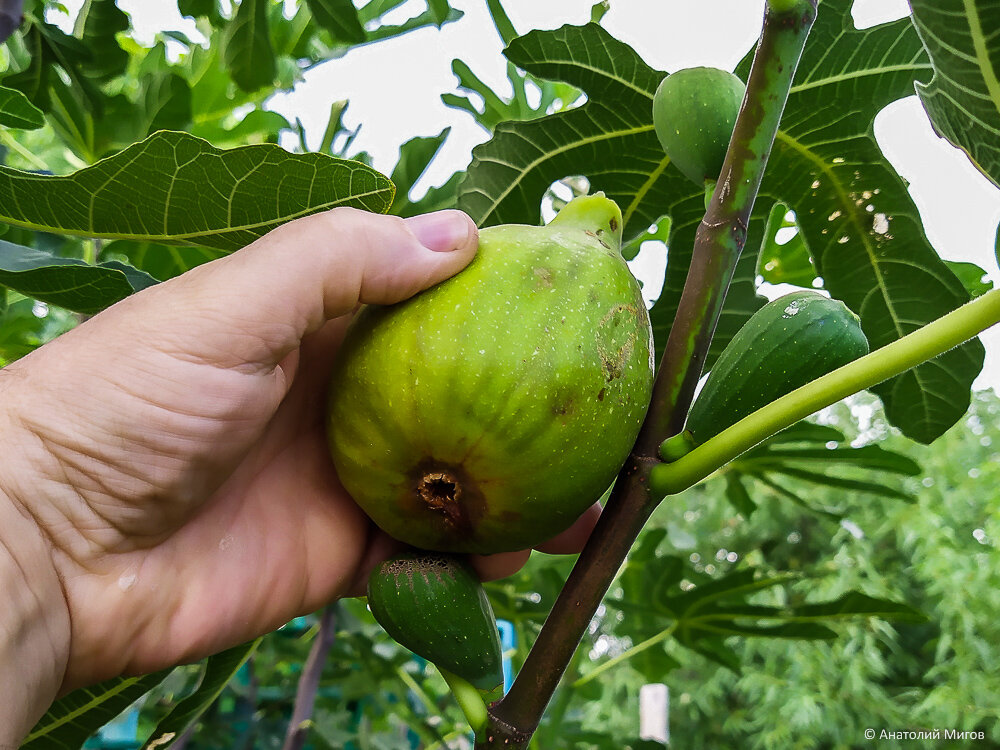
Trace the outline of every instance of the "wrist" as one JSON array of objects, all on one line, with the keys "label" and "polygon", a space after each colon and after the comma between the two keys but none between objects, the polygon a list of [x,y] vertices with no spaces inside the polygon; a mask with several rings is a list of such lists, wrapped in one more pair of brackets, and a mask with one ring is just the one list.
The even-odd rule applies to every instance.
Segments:
[{"label": "wrist", "polygon": [[50,545],[29,511],[19,500],[5,479],[19,468],[16,425],[8,408],[0,408],[0,455],[4,456],[0,470],[0,589],[3,593],[3,605],[0,609],[0,692],[5,698],[0,704],[0,747],[16,747],[58,694],[68,662],[70,642],[70,620],[61,582],[54,566]]}]

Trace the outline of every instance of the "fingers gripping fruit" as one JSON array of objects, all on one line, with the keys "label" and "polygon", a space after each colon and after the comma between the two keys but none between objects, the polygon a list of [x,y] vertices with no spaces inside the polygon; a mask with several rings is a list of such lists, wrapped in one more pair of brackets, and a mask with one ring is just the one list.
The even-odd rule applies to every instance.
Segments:
[{"label": "fingers gripping fruit", "polygon": [[530,547],[565,529],[606,490],[626,458],[638,432],[650,399],[653,369],[651,328],[640,290],[620,254],[622,214],[613,202],[598,194],[573,200],[546,226],[497,226],[481,230],[478,256],[458,275],[398,305],[364,308],[349,330],[332,379],[328,429],[331,452],[341,481],[362,508],[390,535],[425,550],[489,553]]},{"label": "fingers gripping fruit", "polygon": [[762,306],[739,330],[720,355],[690,411],[686,425],[696,443],[702,443],[763,406],[809,382],[868,353],[869,346],[857,316],[841,302],[812,291],[799,291],[780,297]]},{"label": "fingers gripping fruit", "polygon": [[714,68],[699,67],[680,70],[663,78],[653,98],[653,118],[655,131],[665,153],[683,174],[700,186],[707,180],[715,181],[719,177],[745,91],[745,84],[734,74]]},{"label": "fingers gripping fruit", "polygon": [[435,553],[407,553],[383,562],[373,571],[368,583],[368,604],[376,620],[397,642],[444,670],[470,682],[489,701],[502,697],[503,682],[501,645],[493,611],[482,585],[470,566],[457,558]]}]

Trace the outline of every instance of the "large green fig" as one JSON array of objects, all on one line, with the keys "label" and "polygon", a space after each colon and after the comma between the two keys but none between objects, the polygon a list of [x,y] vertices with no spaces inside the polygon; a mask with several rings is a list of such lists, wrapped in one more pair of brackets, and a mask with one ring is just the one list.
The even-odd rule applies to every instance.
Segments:
[{"label": "large green fig", "polygon": [[371,574],[368,585],[368,604],[377,621],[399,643],[439,667],[466,680],[493,701],[502,697],[503,682],[501,645],[493,611],[480,581],[470,566],[454,556],[431,553],[406,553],[383,562]]},{"label": "large green fig", "polygon": [[630,451],[650,400],[653,368],[651,326],[639,288],[620,254],[622,214],[613,202],[599,194],[572,200],[546,227],[511,225],[482,229],[476,259],[458,275],[398,305],[363,308],[348,332],[332,379],[328,429],[332,457],[343,485],[382,529],[417,548],[447,551],[488,553],[532,547],[566,528],[607,489]]},{"label": "large green fig", "polygon": [[681,172],[700,186],[707,180],[715,180],[719,177],[745,91],[745,85],[741,79],[729,72],[715,68],[697,67],[679,70],[663,79],[655,92],[653,102],[653,118],[655,131],[666,154]]}]

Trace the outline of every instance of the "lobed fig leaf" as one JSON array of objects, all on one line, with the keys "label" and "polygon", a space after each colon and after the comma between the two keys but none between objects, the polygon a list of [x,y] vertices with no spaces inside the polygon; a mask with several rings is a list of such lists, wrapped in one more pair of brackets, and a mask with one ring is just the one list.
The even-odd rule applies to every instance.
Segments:
[{"label": "lobed fig leaf", "polygon": [[655,92],[653,102],[653,119],[655,131],[665,153],[683,174],[701,187],[708,180],[715,181],[719,178],[745,91],[745,83],[733,73],[715,68],[697,67],[679,70],[663,79]]},{"label": "lobed fig leaf", "polygon": [[616,204],[599,194],[574,199],[546,226],[496,226],[481,230],[477,258],[458,275],[398,305],[365,308],[355,319],[344,341],[332,379],[328,428],[330,448],[341,482],[370,517],[392,536],[420,549],[484,553],[530,548],[565,529],[609,487],[633,445],[650,400],[653,371],[652,331],[640,289],[620,254],[622,217]]}]

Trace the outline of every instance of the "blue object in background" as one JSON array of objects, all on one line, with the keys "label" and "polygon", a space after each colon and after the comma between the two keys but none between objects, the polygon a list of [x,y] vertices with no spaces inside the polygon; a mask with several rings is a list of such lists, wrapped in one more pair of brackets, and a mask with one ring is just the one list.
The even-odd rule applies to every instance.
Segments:
[{"label": "blue object in background", "polygon": [[512,665],[509,652],[516,648],[516,636],[513,624],[500,618],[497,622],[497,626],[500,633],[501,645],[503,655],[502,660],[502,664],[504,683],[504,695],[508,692],[511,686],[513,678],[512,671]]},{"label": "blue object in background", "polygon": [[83,747],[89,750],[136,750],[143,744],[137,739],[138,731],[139,708],[132,708],[104,726],[97,734],[87,740]]}]

